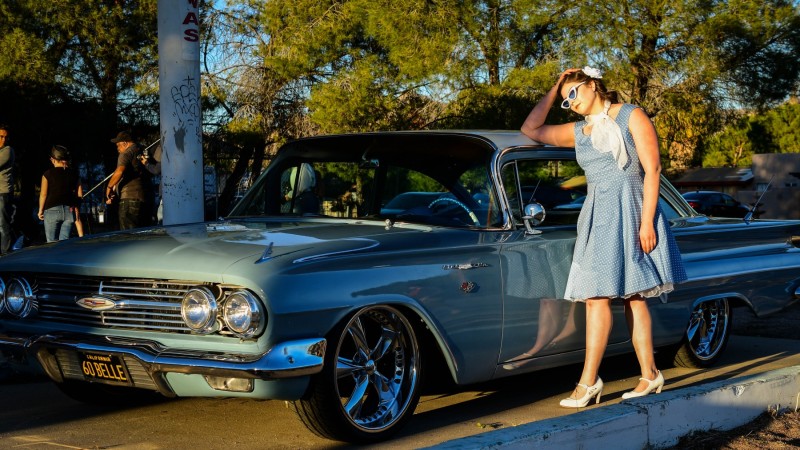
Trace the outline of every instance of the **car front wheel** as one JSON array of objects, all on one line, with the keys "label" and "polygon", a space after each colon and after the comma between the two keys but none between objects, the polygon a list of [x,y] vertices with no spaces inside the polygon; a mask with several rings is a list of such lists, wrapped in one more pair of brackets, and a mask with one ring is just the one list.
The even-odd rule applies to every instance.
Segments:
[{"label": "car front wheel", "polygon": [[398,431],[411,416],[419,400],[421,375],[421,356],[417,338],[413,326],[402,312],[390,306],[370,306],[360,310],[348,321],[336,328],[330,337],[328,351],[323,371],[315,377],[305,398],[294,402],[294,408],[303,423],[313,432],[325,438],[351,442],[367,443],[385,440]]},{"label": "car front wheel", "polygon": [[733,311],[728,300],[724,298],[703,301],[695,306],[691,314],[684,341],[675,354],[674,362],[679,367],[704,368],[713,365],[720,357],[728,343],[733,323]]}]

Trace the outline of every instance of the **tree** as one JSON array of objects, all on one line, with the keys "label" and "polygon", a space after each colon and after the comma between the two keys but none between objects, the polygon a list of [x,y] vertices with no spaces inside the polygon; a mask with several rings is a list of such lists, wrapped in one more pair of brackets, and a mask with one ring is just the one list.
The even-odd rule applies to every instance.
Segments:
[{"label": "tree", "polygon": [[752,126],[753,122],[750,117],[744,117],[735,123],[710,138],[707,144],[708,150],[704,153],[704,157],[702,163],[703,167],[749,167],[752,163],[753,143],[752,135],[755,133]]},{"label": "tree", "polygon": [[[800,13],[792,2],[781,0],[754,2],[742,0],[715,1],[661,0],[624,0],[612,2],[581,2],[581,17],[591,18],[589,32],[579,35],[579,45],[583,47],[590,63],[606,68],[625,99],[642,106],[654,117],[661,136],[667,136],[661,151],[679,167],[685,167],[695,159],[694,153],[702,137],[716,131],[724,122],[724,110],[735,104],[758,106],[782,100],[797,83],[799,63],[796,57],[800,44]],[[767,86],[767,80],[775,80],[774,86]]]},{"label": "tree", "polygon": [[[142,126],[152,128],[158,121],[155,90],[156,62],[156,0],[117,1],[113,0],[52,0],[45,2],[34,0],[20,0],[4,4],[0,9],[0,27],[4,41],[0,55],[0,82],[5,82],[7,98],[15,99],[14,106],[21,131],[30,125],[31,146],[47,146],[54,142],[53,137],[62,136],[58,141],[73,148],[81,160],[98,159],[97,151],[108,150],[107,141],[118,129]],[[66,130],[81,128],[79,118],[91,123],[92,132],[78,136]],[[45,118],[54,131],[37,129]],[[18,40],[23,45],[7,45],[8,38]],[[71,142],[62,142],[63,136],[70,135]],[[15,97],[15,92],[25,91],[22,97]]]}]

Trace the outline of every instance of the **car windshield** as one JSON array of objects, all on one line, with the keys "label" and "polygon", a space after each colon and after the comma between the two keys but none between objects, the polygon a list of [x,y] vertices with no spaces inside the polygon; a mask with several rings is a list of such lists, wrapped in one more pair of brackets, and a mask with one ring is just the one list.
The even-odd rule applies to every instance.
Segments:
[{"label": "car windshield", "polygon": [[232,212],[230,217],[301,216],[352,219],[375,219],[464,228],[488,228],[502,226],[502,218],[488,168],[492,149],[469,141],[461,142],[457,139],[417,141],[401,135],[394,140],[372,141],[342,138],[338,141],[304,142],[281,152]]}]

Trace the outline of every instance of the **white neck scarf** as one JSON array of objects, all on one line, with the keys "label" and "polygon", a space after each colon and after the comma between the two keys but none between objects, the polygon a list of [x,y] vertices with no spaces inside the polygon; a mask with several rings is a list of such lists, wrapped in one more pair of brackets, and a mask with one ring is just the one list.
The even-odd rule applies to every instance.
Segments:
[{"label": "white neck scarf", "polygon": [[623,136],[619,126],[608,114],[611,102],[607,100],[604,103],[604,110],[600,113],[586,116],[587,126],[591,126],[591,141],[593,146],[601,153],[611,153],[620,169],[624,169],[628,161],[628,155],[626,150]]}]

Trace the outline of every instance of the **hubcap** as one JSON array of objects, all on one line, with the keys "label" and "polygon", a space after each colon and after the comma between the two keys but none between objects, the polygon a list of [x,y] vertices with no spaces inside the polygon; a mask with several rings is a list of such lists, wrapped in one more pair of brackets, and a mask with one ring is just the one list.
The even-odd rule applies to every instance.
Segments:
[{"label": "hubcap", "polygon": [[729,305],[726,299],[717,299],[701,303],[693,311],[687,331],[687,336],[689,344],[696,357],[702,360],[707,360],[716,356],[723,346],[730,319]]},{"label": "hubcap", "polygon": [[368,432],[383,431],[390,427],[404,415],[417,388],[419,363],[417,342],[412,327],[402,314],[390,307],[373,307],[361,311],[348,323],[341,337],[337,351],[336,385],[342,408],[347,418],[357,427]]}]

